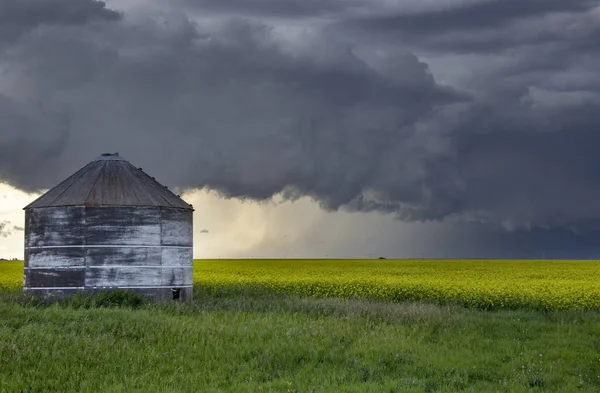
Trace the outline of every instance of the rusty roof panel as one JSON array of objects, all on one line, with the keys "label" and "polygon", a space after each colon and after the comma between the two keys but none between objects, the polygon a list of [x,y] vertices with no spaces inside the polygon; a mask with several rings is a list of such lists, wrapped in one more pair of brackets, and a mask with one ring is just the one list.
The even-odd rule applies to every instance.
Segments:
[{"label": "rusty roof panel", "polygon": [[103,155],[93,161],[30,204],[26,208],[87,205],[94,206],[112,205],[117,206],[159,206],[192,209],[192,207],[154,179],[122,158],[116,155]]}]

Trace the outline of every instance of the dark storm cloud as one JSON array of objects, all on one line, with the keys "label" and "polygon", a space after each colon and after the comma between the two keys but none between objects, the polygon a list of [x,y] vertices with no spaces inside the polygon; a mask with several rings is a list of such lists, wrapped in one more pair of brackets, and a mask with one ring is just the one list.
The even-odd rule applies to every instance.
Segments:
[{"label": "dark storm cloud", "polygon": [[[455,87],[439,83],[427,64],[406,47],[393,44],[393,31],[385,46],[368,39],[349,41],[340,26],[305,30],[296,35],[282,28],[240,20],[194,22],[172,10],[158,18],[125,14],[123,19],[63,24],[22,25],[30,31],[1,54],[0,143],[0,178],[27,191],[52,186],[103,151],[117,151],[162,181],[182,188],[207,187],[229,197],[266,199],[280,192],[289,199],[310,196],[328,210],[376,211],[393,214],[404,220],[461,220],[513,230],[539,228],[590,232],[600,228],[598,131],[600,124],[600,96],[597,84],[598,55],[577,52],[594,32],[594,27],[583,29],[580,36],[558,36],[551,43],[515,51],[480,68],[467,64],[468,78]],[[544,17],[562,11],[573,21],[588,24],[594,17],[583,12],[590,2],[524,1],[519,9],[512,1],[456,2],[444,12],[449,20],[425,30],[412,29],[426,41],[448,31],[515,27],[524,19],[536,30]],[[419,21],[435,21],[441,11],[421,9],[401,18],[427,18]],[[283,2],[280,7],[300,7],[287,14],[308,15],[301,7],[325,7],[326,2],[312,2],[299,5]],[[469,22],[468,15],[485,20],[463,28],[459,21]],[[241,9],[241,3],[226,2],[221,8]]]},{"label": "dark storm cloud", "polygon": [[104,3],[100,1],[80,0],[0,0],[0,44],[4,41],[13,40],[39,26],[46,25],[81,25],[98,20],[115,20],[119,19],[119,13],[106,8]]},{"label": "dark storm cloud", "polygon": [[435,51],[446,51],[452,53],[492,53],[516,47],[529,47],[533,45],[567,45],[571,51],[597,50],[596,43],[600,32],[597,15],[593,11],[599,6],[596,0],[576,0],[572,1],[552,0],[525,0],[517,2],[506,0],[481,0],[452,4],[443,9],[424,8],[416,12],[406,12],[391,9],[389,13],[366,14],[341,20],[340,25],[345,27],[351,33],[358,30],[360,35],[366,33],[371,34],[378,40],[394,42]]},{"label": "dark storm cloud", "polygon": [[[208,186],[235,197],[267,198],[289,186],[330,199],[334,207],[355,196],[375,164],[372,160],[393,141],[410,137],[410,129],[402,130],[437,105],[465,100],[467,96],[436,83],[424,64],[412,54],[398,50],[367,60],[356,55],[350,46],[316,36],[293,48],[277,41],[270,28],[245,22],[231,22],[208,33],[185,20],[167,27],[149,22],[90,32],[79,28],[45,29],[44,34],[30,35],[11,51],[4,64],[10,90],[30,107],[32,101],[70,120],[71,136],[57,123],[55,127],[30,127],[32,120],[18,117],[11,121],[21,126],[19,130],[9,124],[16,140],[2,150],[18,156],[8,147],[22,140],[37,153],[28,156],[29,168],[23,167],[25,158],[12,164],[3,176],[23,189],[49,186],[68,173],[65,169],[52,178],[52,156],[59,150],[62,158],[80,156],[88,159],[104,146],[112,152],[119,146],[130,146],[128,157],[154,162],[180,160],[181,165],[163,166],[162,172],[182,186]],[[40,134],[51,134],[56,146],[36,142]],[[340,179],[339,170],[349,173]]]},{"label": "dark storm cloud", "polygon": [[[387,40],[391,39],[430,51],[453,54],[484,54],[493,55],[518,48],[529,50],[533,47],[549,50],[562,50],[566,55],[579,54],[589,51],[598,52],[597,42],[600,37],[600,28],[596,22],[591,20],[589,24],[575,27],[572,32],[561,27],[568,23],[556,17],[557,21],[543,23],[539,26],[533,26],[527,21],[522,21],[513,29],[506,29],[502,27],[492,28],[483,28],[474,31],[440,32],[431,35],[414,33],[392,32],[382,34],[377,32],[376,37],[383,37]],[[547,67],[555,67],[550,62]]]},{"label": "dark storm cloud", "polygon": [[398,30],[429,35],[454,31],[469,30],[504,26],[510,22],[517,20],[561,12],[580,12],[590,10],[598,5],[596,0],[522,0],[517,2],[509,0],[482,0],[477,2],[465,2],[451,9],[433,10],[427,10],[420,12],[397,15],[373,17],[367,17],[357,21],[367,27],[379,30]]},{"label": "dark storm cloud", "polygon": [[[597,149],[600,137],[596,126],[600,124],[599,107],[598,103],[585,103],[574,107],[552,108],[535,113],[535,109],[503,113],[491,108],[481,108],[483,116],[473,118],[456,129],[457,167],[465,184],[460,199],[461,207],[486,213],[478,215],[484,220],[503,223],[509,227],[532,227],[538,225],[546,227],[578,228],[599,227],[600,206],[595,197],[600,191],[600,162]],[[517,115],[512,121],[509,117]]]},{"label": "dark storm cloud", "polygon": [[431,239],[426,233],[424,237],[430,242],[420,241],[415,256],[425,258],[495,258],[518,259],[597,259],[600,254],[600,246],[597,241],[600,232],[596,229],[581,233],[576,233],[570,230],[559,228],[555,229],[533,228],[526,230],[508,231],[492,228],[486,225],[463,224],[452,226],[451,232],[444,236]]},{"label": "dark storm cloud", "polygon": [[214,11],[224,13],[228,13],[263,16],[271,16],[291,18],[332,15],[337,15],[353,7],[364,5],[364,0],[305,0],[301,1],[293,0],[187,0],[183,2],[189,7],[205,11]]},{"label": "dark storm cloud", "polygon": [[47,170],[51,168],[53,160],[59,157],[69,136],[68,118],[64,114],[49,112],[45,109],[42,103],[27,104],[16,101],[6,96],[0,95],[0,132],[2,136],[0,140],[0,179],[7,180],[14,185],[25,190],[32,190],[32,182],[43,184],[43,180],[47,175]]},{"label": "dark storm cloud", "polygon": [[[439,2],[424,2],[409,0],[397,3],[374,0],[314,0],[304,1],[280,0],[188,0],[182,3],[190,10],[197,10],[200,16],[204,12],[265,17],[276,17],[300,20],[311,18],[321,18],[337,22],[339,26],[348,29],[377,34],[378,39],[441,50],[465,52],[490,52],[512,47],[565,40],[571,45],[584,45],[590,50],[597,47],[598,27],[597,17],[583,18],[584,14],[599,6],[597,0],[524,0],[516,2],[511,0],[458,0]],[[579,16],[569,19],[569,14]]]},{"label": "dark storm cloud", "polygon": [[[48,85],[56,85],[66,90],[86,81],[86,71],[91,53],[85,50],[83,41],[71,40],[67,43],[63,37],[54,35],[46,47],[43,35],[67,27],[86,26],[98,22],[117,21],[121,15],[113,10],[107,9],[103,2],[90,0],[0,0],[0,74],[4,70],[2,66],[30,67],[23,71],[21,82],[25,80],[29,75]],[[0,179],[8,179],[16,186],[30,191],[29,182],[41,182],[46,175],[38,166],[43,165],[52,168],[52,160],[57,158],[69,136],[69,115],[48,106],[40,96],[24,97],[14,97],[8,93],[20,90],[24,85],[13,84],[9,77],[2,75],[0,82],[0,158],[3,162],[0,166]],[[77,56],[70,61],[76,63],[76,68],[62,69],[59,60],[63,55],[68,57],[72,55]],[[37,42],[37,47],[31,48],[32,54],[23,54],[18,40]],[[58,63],[36,63],[38,57],[42,58],[52,55]],[[15,64],[12,59],[27,57],[26,63]],[[80,47],[72,47],[79,43]]]}]

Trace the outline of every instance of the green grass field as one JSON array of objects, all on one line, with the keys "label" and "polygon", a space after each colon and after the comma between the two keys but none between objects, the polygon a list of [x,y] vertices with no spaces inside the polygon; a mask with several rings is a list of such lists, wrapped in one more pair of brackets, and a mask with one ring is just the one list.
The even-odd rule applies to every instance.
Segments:
[{"label": "green grass field", "polygon": [[[401,300],[391,301],[378,297],[354,298],[357,293],[342,293],[343,297],[316,297],[307,295],[337,295],[333,293],[292,292],[299,287],[270,284],[263,278],[280,275],[287,283],[294,281],[294,274],[307,274],[298,261],[273,261],[269,268],[257,269],[258,261],[203,261],[195,267],[197,285],[192,303],[149,303],[134,296],[117,293],[75,298],[62,303],[47,305],[21,300],[19,285],[7,281],[22,279],[22,264],[0,262],[0,357],[0,392],[75,391],[110,391],[303,392],[448,392],[600,391],[600,312],[592,310],[556,310],[521,307],[516,309],[465,307],[451,299]],[[344,261],[332,261],[320,282],[336,281],[338,287],[345,286],[341,271],[349,271]],[[355,272],[376,267],[368,264],[387,264],[395,261],[363,261],[353,267]],[[255,269],[254,280],[243,281],[247,271]],[[214,284],[217,276],[231,277],[220,286]],[[320,261],[303,261],[310,267],[324,266]],[[560,267],[580,265],[554,262]],[[366,281],[357,281],[365,289]]]}]

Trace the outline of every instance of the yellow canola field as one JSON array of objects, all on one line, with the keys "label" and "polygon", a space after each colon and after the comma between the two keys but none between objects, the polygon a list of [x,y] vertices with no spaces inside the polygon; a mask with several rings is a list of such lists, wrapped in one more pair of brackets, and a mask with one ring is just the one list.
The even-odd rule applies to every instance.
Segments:
[{"label": "yellow canola field", "polygon": [[[469,306],[488,309],[501,308],[570,309],[589,309],[600,310],[600,261],[505,260],[271,260],[252,259],[248,260],[194,260],[194,282],[206,291],[215,292],[239,291],[239,289],[254,289],[311,296],[361,297],[379,300],[399,301],[408,300],[429,300],[460,303]],[[23,286],[23,262],[0,262],[0,290],[18,290]]]},{"label": "yellow canola field", "polygon": [[362,297],[380,300],[400,301],[405,300],[431,300],[455,302],[469,306],[488,309],[501,308],[570,309],[600,309],[600,261],[530,260],[329,260],[197,260],[194,267],[194,282],[209,291],[223,291],[228,288],[251,287],[265,288],[276,292],[315,296]]},{"label": "yellow canola field", "polygon": [[17,290],[22,288],[23,282],[23,261],[0,261],[0,290]]}]

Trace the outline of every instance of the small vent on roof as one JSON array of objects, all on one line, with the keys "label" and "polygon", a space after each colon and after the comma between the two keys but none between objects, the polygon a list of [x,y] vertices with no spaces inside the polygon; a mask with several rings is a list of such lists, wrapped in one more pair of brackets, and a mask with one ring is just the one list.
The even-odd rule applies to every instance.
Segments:
[{"label": "small vent on roof", "polygon": [[115,153],[105,153],[101,154],[101,156],[108,157],[110,156],[117,157],[119,156],[119,153],[117,152]]}]

